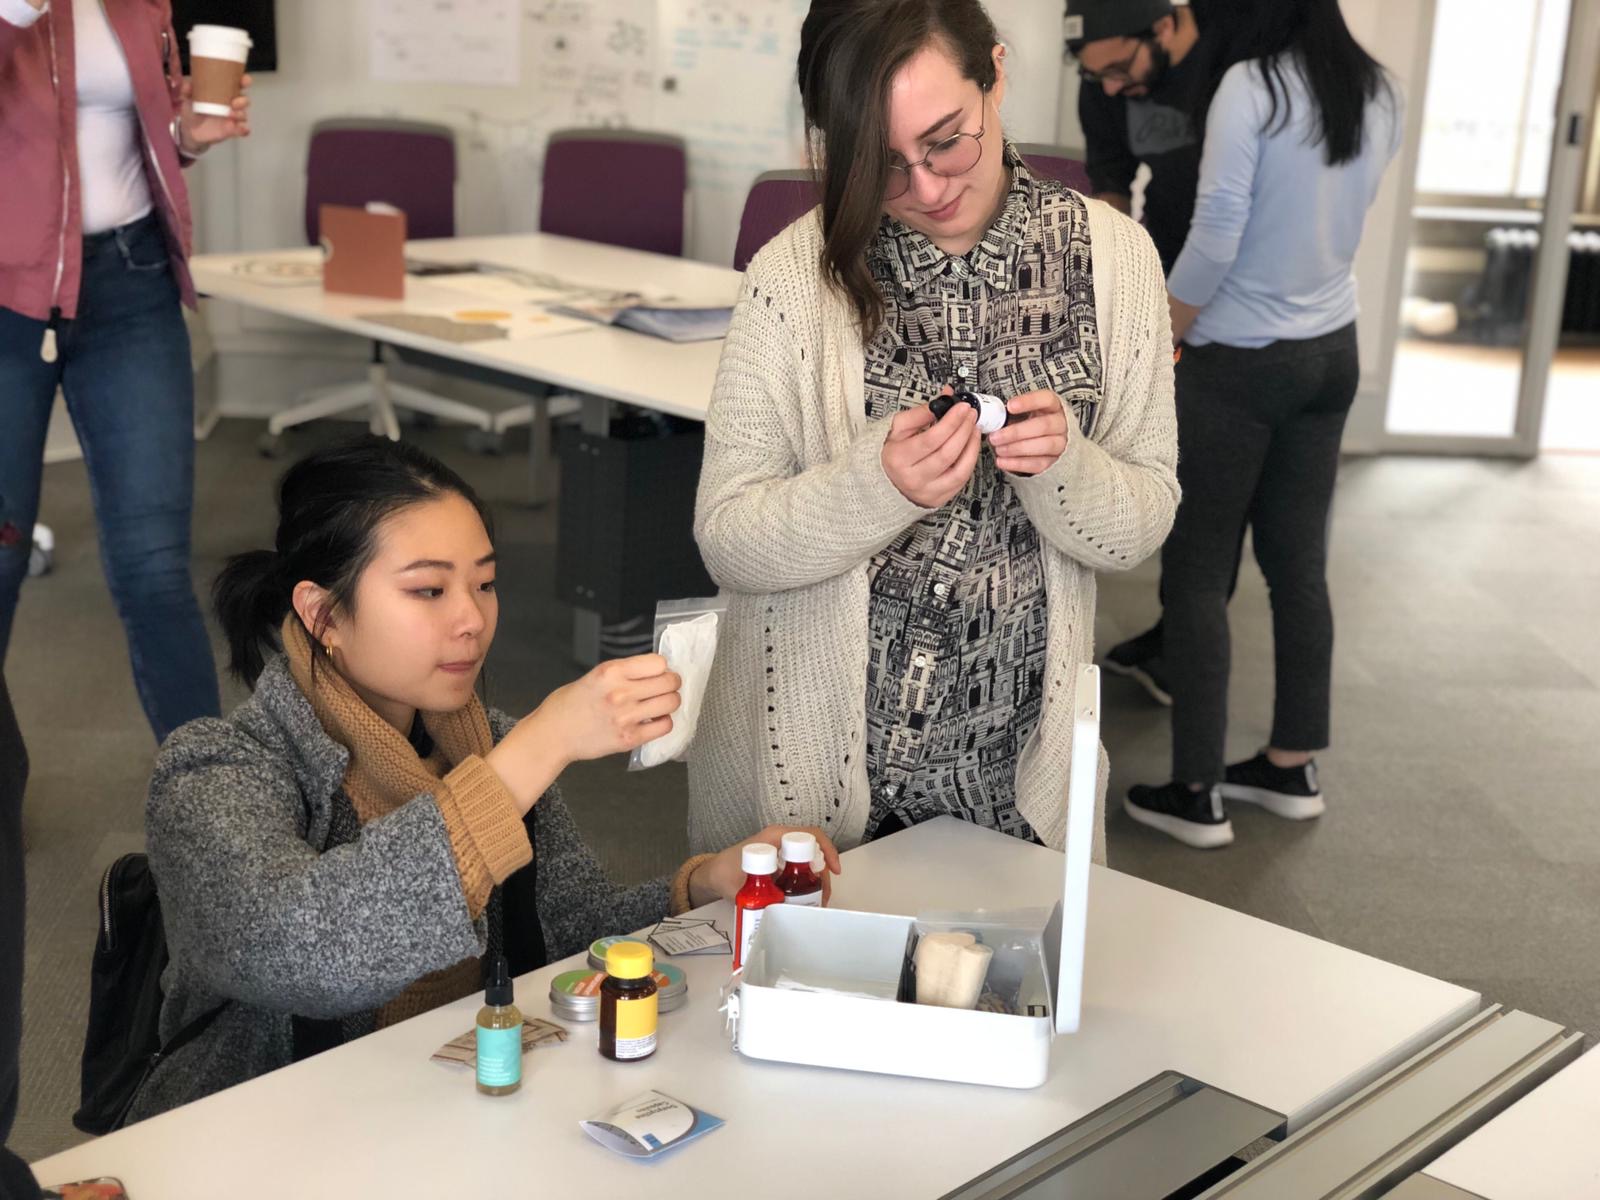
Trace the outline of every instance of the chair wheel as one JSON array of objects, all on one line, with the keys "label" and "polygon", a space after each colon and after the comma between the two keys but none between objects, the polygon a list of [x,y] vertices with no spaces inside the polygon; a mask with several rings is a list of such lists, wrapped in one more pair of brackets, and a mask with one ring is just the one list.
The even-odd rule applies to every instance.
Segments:
[{"label": "chair wheel", "polygon": [[273,434],[269,432],[262,435],[257,442],[258,453],[264,458],[273,459],[282,457],[287,449],[284,437],[280,434]]},{"label": "chair wheel", "polygon": [[504,452],[505,437],[503,433],[478,429],[469,429],[466,434],[465,442],[468,449],[475,453],[486,455],[497,456]]}]

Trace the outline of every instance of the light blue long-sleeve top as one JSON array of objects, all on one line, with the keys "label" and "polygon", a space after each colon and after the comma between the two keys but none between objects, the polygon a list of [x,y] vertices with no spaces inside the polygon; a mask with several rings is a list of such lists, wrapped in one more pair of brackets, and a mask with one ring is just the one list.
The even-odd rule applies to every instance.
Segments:
[{"label": "light blue long-sleeve top", "polygon": [[1192,346],[1215,342],[1255,349],[1277,340],[1314,338],[1338,330],[1355,319],[1357,308],[1353,263],[1367,211],[1403,136],[1402,104],[1393,83],[1367,105],[1362,149],[1355,160],[1329,167],[1324,143],[1313,144],[1317,121],[1315,102],[1293,60],[1284,59],[1282,74],[1293,106],[1291,119],[1265,128],[1272,103],[1258,62],[1237,63],[1226,72],[1210,107],[1195,210],[1188,238],[1168,280],[1171,295],[1202,310],[1183,340]]}]

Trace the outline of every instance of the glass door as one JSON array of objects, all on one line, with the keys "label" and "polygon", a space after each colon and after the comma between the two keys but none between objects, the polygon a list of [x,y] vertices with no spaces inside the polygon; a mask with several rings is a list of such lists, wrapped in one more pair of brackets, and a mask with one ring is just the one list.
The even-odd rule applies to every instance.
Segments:
[{"label": "glass door", "polygon": [[1600,449],[1600,267],[1600,217],[1592,256],[1578,208],[1593,143],[1596,108],[1596,59],[1600,54],[1600,0],[1435,0],[1404,270],[1405,280],[1382,438],[1383,449],[1527,456],[1538,454],[1547,409],[1565,438],[1586,441],[1585,422],[1592,423],[1594,448]]}]

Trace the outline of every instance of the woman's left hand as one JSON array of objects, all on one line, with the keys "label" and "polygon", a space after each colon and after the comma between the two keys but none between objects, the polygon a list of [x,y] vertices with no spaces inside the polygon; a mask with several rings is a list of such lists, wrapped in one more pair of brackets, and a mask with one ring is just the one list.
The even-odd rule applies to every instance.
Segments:
[{"label": "woman's left hand", "polygon": [[826,834],[816,827],[769,826],[753,836],[742,840],[698,866],[690,878],[690,902],[697,907],[721,898],[732,902],[746,879],[742,864],[742,849],[746,844],[765,843],[781,849],[782,835],[792,832],[805,832],[814,836],[826,863],[822,875],[824,905],[831,899],[831,876],[843,873],[838,851]]},{"label": "woman's left hand", "polygon": [[1027,420],[1012,423],[988,436],[999,470],[1018,475],[1037,475],[1051,467],[1067,448],[1069,426],[1061,398],[1053,391],[1041,390],[1016,396],[1007,403],[1008,413],[1028,416]]},{"label": "woman's left hand", "polygon": [[236,138],[248,137],[250,133],[248,114],[250,103],[248,91],[253,79],[247,74],[241,78],[241,93],[232,102],[232,114],[226,117],[194,113],[192,98],[192,82],[185,77],[181,88],[182,106],[179,118],[180,146],[190,156],[201,154],[213,145]]}]

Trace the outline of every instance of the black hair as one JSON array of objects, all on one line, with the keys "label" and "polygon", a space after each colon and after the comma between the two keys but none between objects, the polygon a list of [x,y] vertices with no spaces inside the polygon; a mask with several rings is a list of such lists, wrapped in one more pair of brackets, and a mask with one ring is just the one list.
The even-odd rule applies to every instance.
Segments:
[{"label": "black hair", "polygon": [[1204,37],[1214,46],[1213,71],[1208,84],[1197,93],[1195,120],[1203,138],[1206,112],[1226,70],[1240,62],[1254,62],[1267,87],[1271,107],[1261,130],[1268,133],[1284,129],[1292,118],[1291,92],[1284,74],[1286,58],[1301,73],[1310,92],[1316,117],[1309,144],[1324,146],[1327,165],[1334,166],[1356,159],[1364,148],[1366,104],[1393,90],[1386,71],[1353,37],[1335,0],[1193,0],[1194,15]]},{"label": "black hair", "polygon": [[[327,590],[331,603],[323,622],[335,611],[353,613],[357,581],[376,553],[378,528],[384,520],[403,509],[453,493],[472,503],[493,541],[492,515],[469,484],[443,463],[413,445],[370,435],[313,452],[287,469],[278,486],[279,521],[273,550],[255,550],[231,557],[212,587],[214,609],[230,646],[230,671],[252,688],[265,666],[265,653],[279,649],[278,633],[292,606],[293,589],[306,579]],[[314,651],[326,627],[304,630]]]},{"label": "black hair", "polygon": [[819,175],[824,243],[820,261],[827,281],[845,297],[869,340],[883,319],[885,301],[866,264],[866,252],[878,230],[889,163],[887,114],[890,85],[896,73],[931,41],[943,44],[965,77],[987,94],[998,80],[992,53],[999,40],[995,25],[979,0],[813,0],[802,25],[797,73],[813,166]]}]

